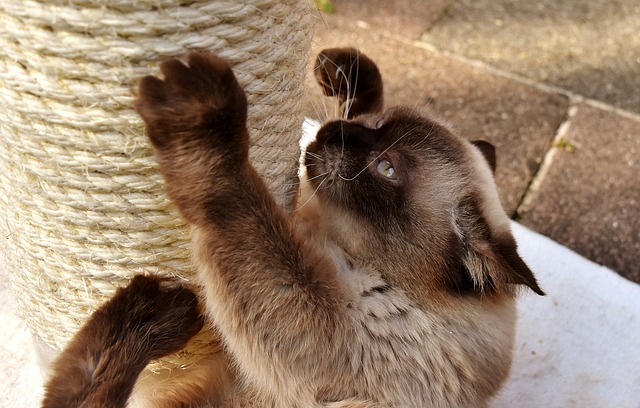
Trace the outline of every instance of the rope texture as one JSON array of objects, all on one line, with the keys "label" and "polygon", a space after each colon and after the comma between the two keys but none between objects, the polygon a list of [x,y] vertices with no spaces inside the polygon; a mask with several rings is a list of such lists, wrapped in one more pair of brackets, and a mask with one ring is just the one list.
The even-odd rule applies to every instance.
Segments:
[{"label": "rope texture", "polygon": [[0,219],[1,247],[12,286],[17,296],[19,313],[33,332],[53,348],[61,350],[89,314],[135,273],[152,273],[189,280],[193,276],[189,256],[189,231],[165,195],[164,185],[138,115],[131,109],[138,78],[156,72],[159,60],[182,55],[189,50],[212,50],[230,62],[249,97],[249,126],[252,139],[251,159],[283,206],[290,205],[296,189],[301,119],[300,103],[311,35],[310,4],[303,0],[205,0],[184,2],[171,0],[1,0],[0,5]]}]

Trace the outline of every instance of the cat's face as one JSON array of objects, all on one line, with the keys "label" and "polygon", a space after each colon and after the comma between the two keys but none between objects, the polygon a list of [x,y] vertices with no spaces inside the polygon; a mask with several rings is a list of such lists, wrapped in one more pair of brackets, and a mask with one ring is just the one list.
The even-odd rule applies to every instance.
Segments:
[{"label": "cat's face", "polygon": [[[327,123],[319,130],[316,140],[308,146],[305,161],[309,178],[322,204],[336,214],[343,214],[339,223],[350,226],[355,244],[350,250],[388,271],[386,278],[395,283],[428,292],[445,292],[453,294],[480,293],[484,295],[500,292],[511,296],[514,283],[523,283],[541,293],[531,273],[517,255],[515,244],[509,230],[509,222],[500,205],[489,163],[478,148],[435,121],[407,109],[397,108],[386,112],[362,115],[350,120],[340,120]],[[345,246],[350,248],[348,230],[342,233]]]},{"label": "cat's face", "polygon": [[308,146],[305,162],[309,176],[321,197],[333,204],[353,213],[357,217],[385,232],[404,231],[424,219],[438,219],[444,217],[455,202],[458,191],[465,184],[464,167],[467,161],[461,141],[441,125],[405,109],[395,109],[384,113],[365,115],[349,121],[340,120],[327,123],[319,131],[315,142]]}]

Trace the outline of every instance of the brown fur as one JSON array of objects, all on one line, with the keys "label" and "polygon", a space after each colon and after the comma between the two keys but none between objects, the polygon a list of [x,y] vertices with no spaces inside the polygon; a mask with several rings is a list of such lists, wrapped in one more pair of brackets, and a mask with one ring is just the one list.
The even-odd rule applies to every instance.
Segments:
[{"label": "brown fur", "polygon": [[[228,64],[214,55],[190,54],[185,64],[175,59],[161,64],[164,80],[148,76],[141,81],[137,109],[145,121],[172,199],[193,228],[193,255],[205,299],[207,316],[221,334],[225,350],[195,369],[202,374],[172,385],[185,392],[156,394],[150,384],[139,383],[133,401],[134,406],[325,407],[483,407],[498,390],[509,372],[514,335],[516,286],[525,285],[542,295],[533,275],[518,255],[507,218],[500,206],[492,176],[492,147],[485,143],[471,144],[438,122],[403,107],[383,112],[382,80],[375,64],[355,49],[329,49],[319,55],[315,74],[325,93],[337,97],[346,119],[327,123],[307,150],[305,161],[308,180],[303,180],[299,208],[292,218],[279,207],[248,160],[249,140],[245,122],[247,101]],[[377,171],[392,165],[394,174]]]},{"label": "brown fur", "polygon": [[47,384],[43,404],[43,408],[96,407],[124,408],[138,377],[149,361],[180,350],[192,336],[202,328],[203,321],[199,314],[195,295],[186,288],[172,286],[167,282],[155,277],[137,275],[126,288],[119,289],[111,300],[106,303],[95,312],[76,335],[54,363],[54,374]]}]

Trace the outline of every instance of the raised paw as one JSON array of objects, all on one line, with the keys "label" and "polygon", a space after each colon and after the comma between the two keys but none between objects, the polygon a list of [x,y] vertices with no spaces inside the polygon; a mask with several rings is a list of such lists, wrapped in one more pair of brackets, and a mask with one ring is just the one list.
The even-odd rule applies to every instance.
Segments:
[{"label": "raised paw", "polygon": [[361,114],[381,111],[383,106],[383,87],[381,75],[377,67],[373,61],[358,50],[353,48],[333,48],[321,51],[317,57],[314,69],[314,74],[325,95],[337,97],[346,116],[350,118]]},{"label": "raised paw", "polygon": [[203,326],[204,321],[198,309],[198,299],[192,291],[184,287],[162,278],[144,275],[136,275],[127,287],[119,289],[113,298],[103,306],[104,316],[112,327],[111,331],[117,333],[115,337],[121,339],[119,343],[135,345],[136,350],[145,355],[147,360],[152,360],[180,350]]},{"label": "raised paw", "polygon": [[218,148],[235,150],[232,145],[243,145],[249,143],[245,128],[247,109],[247,100],[228,63],[216,55],[194,52],[187,55],[185,63],[177,59],[171,59],[162,63],[160,67],[164,80],[154,76],[145,76],[140,83],[138,97],[135,104],[136,109],[145,122],[150,140],[159,153],[184,150],[184,146],[194,146],[199,149],[206,148],[213,149]]}]

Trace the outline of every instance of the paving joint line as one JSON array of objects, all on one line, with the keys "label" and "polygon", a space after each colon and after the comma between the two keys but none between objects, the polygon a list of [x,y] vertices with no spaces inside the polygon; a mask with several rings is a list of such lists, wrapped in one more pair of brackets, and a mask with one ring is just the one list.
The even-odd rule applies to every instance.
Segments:
[{"label": "paving joint line", "polygon": [[373,32],[376,31],[384,36],[403,44],[426,50],[458,61],[472,66],[499,77],[501,77],[525,84],[546,93],[562,95],[568,98],[570,106],[575,105],[584,104],[602,110],[619,115],[628,119],[640,122],[640,113],[638,113],[614,106],[595,99],[586,97],[582,95],[566,89],[533,80],[522,75],[503,70],[489,64],[483,61],[474,59],[445,50],[440,49],[434,45],[421,39],[413,39],[398,35],[388,30],[372,30],[370,24],[362,20],[358,20],[355,25],[361,29]]},{"label": "paving joint line", "polygon": [[540,187],[545,179],[554,161],[556,155],[560,149],[558,146],[567,134],[572,124],[573,119],[579,108],[578,104],[571,104],[568,108],[564,119],[557,129],[551,143],[550,147],[545,153],[542,160],[531,178],[515,210],[512,218],[516,221],[520,221],[527,210],[531,208],[540,191]]},{"label": "paving joint line", "polygon": [[635,121],[640,122],[640,114],[617,107],[595,99],[589,98],[569,90],[552,85],[536,81],[521,75],[499,69],[483,61],[473,59],[445,50],[441,50],[432,44],[419,39],[420,40],[413,40],[409,43],[417,48],[421,48],[459,61],[475,67],[494,75],[519,82],[537,89],[546,93],[557,94],[567,97],[571,106],[583,103],[598,109],[613,113]]},{"label": "paving joint line", "polygon": [[[611,105],[556,86],[543,83],[495,67],[485,62],[473,59],[438,48],[432,44],[420,39],[416,40],[404,37],[385,30],[378,30],[382,35],[404,44],[429,51],[474,67],[493,75],[515,81],[532,87],[546,93],[565,96],[568,100],[569,104],[563,121],[556,130],[550,146],[545,153],[542,160],[531,177],[524,192],[515,209],[512,218],[517,221],[522,219],[523,213],[527,211],[537,197],[539,189],[549,170],[559,149],[558,144],[568,132],[573,120],[581,105],[585,105],[609,112],[640,123],[640,114],[616,107]],[[361,29],[371,30],[369,24],[363,21],[357,24]]]}]

